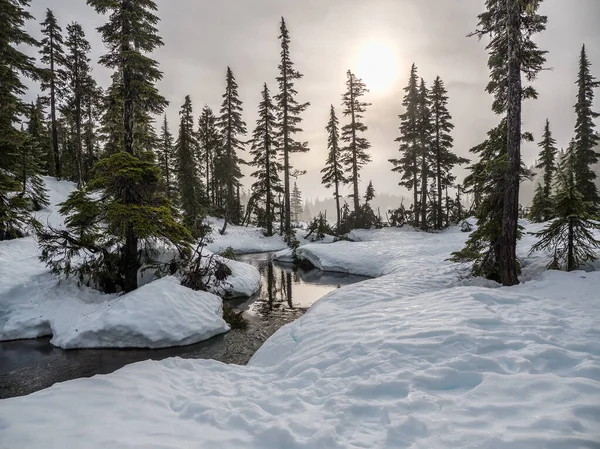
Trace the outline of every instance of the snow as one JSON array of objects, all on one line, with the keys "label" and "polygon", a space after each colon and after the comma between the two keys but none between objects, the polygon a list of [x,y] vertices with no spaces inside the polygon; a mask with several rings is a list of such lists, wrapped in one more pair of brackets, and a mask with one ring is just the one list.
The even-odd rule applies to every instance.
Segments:
[{"label": "snow", "polygon": [[533,238],[527,236],[518,246],[527,282],[511,288],[487,288],[479,281],[459,281],[457,266],[445,260],[451,252],[462,247],[467,235],[454,228],[439,234],[426,234],[405,229],[387,229],[355,232],[356,242],[339,242],[329,245],[304,245],[298,252],[322,269],[377,277],[336,290],[317,302],[303,317],[277,331],[252,358],[248,366],[232,366],[209,360],[170,359],[136,363],[109,375],[66,382],[28,396],[0,401],[0,446],[36,448],[79,448],[84,440],[86,448],[195,448],[200,447],[276,449],[341,448],[571,448],[600,446],[600,310],[599,306],[600,272],[542,272],[548,256],[542,253],[526,257]]},{"label": "snow", "polygon": [[[139,276],[141,288],[124,296],[103,294],[90,288],[78,286],[73,279],[58,281],[38,259],[37,243],[33,235],[20,239],[0,242],[0,341],[53,335],[51,343],[62,348],[119,347],[145,347],[154,348],[190,344],[212,337],[229,329],[222,318],[221,299],[209,293],[195,292],[183,287],[173,277],[155,280],[149,271]],[[233,296],[250,296],[260,288],[260,274],[256,268],[243,263],[222,259],[233,270],[221,292]],[[45,177],[51,206],[37,213],[38,218],[44,224],[60,227],[64,219],[58,212],[58,205],[76,188],[75,184]],[[163,257],[170,257],[167,250]]]}]

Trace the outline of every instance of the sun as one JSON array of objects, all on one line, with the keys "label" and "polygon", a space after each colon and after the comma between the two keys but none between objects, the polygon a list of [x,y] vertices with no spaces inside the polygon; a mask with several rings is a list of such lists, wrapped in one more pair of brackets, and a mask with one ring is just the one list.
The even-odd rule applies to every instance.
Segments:
[{"label": "sun", "polygon": [[363,43],[358,49],[356,56],[356,65],[355,73],[357,77],[362,78],[370,91],[376,94],[384,94],[390,91],[394,85],[398,77],[399,68],[397,52],[394,46],[380,40],[371,40]]}]

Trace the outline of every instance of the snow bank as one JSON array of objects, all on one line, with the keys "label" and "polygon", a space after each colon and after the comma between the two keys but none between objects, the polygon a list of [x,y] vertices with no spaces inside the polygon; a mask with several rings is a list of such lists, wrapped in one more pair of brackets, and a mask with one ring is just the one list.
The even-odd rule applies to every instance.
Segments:
[{"label": "snow bank", "polygon": [[261,286],[261,276],[259,270],[252,265],[237,261],[220,258],[220,260],[230,267],[232,274],[226,279],[225,283],[221,288],[220,294],[226,295],[232,298],[239,297],[247,297],[251,296],[259,290]]},{"label": "snow bank", "polygon": [[[600,272],[540,272],[544,255],[523,259],[530,281],[512,288],[456,287],[457,267],[445,261],[451,251],[461,248],[467,235],[453,228],[442,235],[387,229],[362,233],[360,242],[305,246],[301,250],[323,268],[381,277],[338,289],[316,303],[302,318],[280,329],[261,348],[246,367],[226,365],[208,360],[169,359],[159,362],[148,361],[131,365],[109,375],[66,382],[28,396],[0,401],[0,440],[6,447],[51,448],[79,448],[84,440],[86,448],[195,447],[285,449],[332,448],[568,448],[597,447],[600,440],[600,342],[598,297]],[[527,237],[518,251],[527,252]]]}]

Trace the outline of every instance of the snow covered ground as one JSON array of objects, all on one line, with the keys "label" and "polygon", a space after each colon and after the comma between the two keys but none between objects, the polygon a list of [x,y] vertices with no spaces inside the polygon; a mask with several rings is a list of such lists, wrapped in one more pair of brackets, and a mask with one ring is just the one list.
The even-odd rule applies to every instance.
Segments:
[{"label": "snow covered ground", "polygon": [[458,267],[445,260],[453,250],[461,248],[467,235],[454,228],[440,234],[425,234],[404,229],[355,232],[356,242],[302,246],[299,253],[323,269],[378,277],[336,290],[317,302],[302,318],[282,328],[263,345],[247,366],[231,366],[208,360],[171,359],[136,363],[109,375],[66,382],[28,396],[0,401],[0,447],[45,448],[90,448],[196,448],[200,447],[276,449],[341,448],[600,448],[600,272],[542,272],[548,255],[526,256],[533,239],[528,236],[519,245],[526,283],[510,288],[488,288],[478,281],[459,281]]},{"label": "snow covered ground", "polygon": [[[37,242],[33,236],[0,243],[0,341],[53,335],[51,343],[62,348],[119,347],[147,347],[154,348],[190,344],[206,339],[230,329],[222,319],[221,299],[209,293],[194,292],[181,286],[172,278],[157,280],[145,285],[149,278],[140,274],[141,288],[125,296],[106,295],[89,288],[77,286],[74,280],[58,281],[38,259]],[[260,274],[255,267],[239,262],[224,260],[233,271],[223,289],[231,296],[250,296],[260,288]],[[64,219],[58,212],[56,205],[64,200],[75,188],[75,184],[45,177],[51,204],[49,208],[37,213],[39,221],[60,227]]]}]

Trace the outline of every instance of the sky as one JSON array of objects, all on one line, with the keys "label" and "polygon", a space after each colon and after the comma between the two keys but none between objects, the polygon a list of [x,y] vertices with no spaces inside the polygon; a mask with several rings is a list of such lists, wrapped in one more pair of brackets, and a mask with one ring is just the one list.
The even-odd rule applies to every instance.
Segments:
[{"label": "sky", "polygon": [[[449,110],[453,117],[455,152],[469,158],[469,149],[485,139],[487,131],[498,123],[498,117],[491,112],[492,97],[484,91],[488,78],[486,42],[465,36],[476,28],[477,15],[484,10],[484,0],[157,0],[160,32],[165,45],[153,54],[164,74],[157,88],[171,102],[166,112],[175,134],[179,109],[186,95],[191,95],[196,116],[205,104],[218,111],[224,89],[226,66],[231,67],[237,80],[249,134],[254,127],[263,82],[275,93],[280,46],[278,39],[280,18],[284,16],[291,36],[291,58],[304,77],[296,84],[299,102],[311,102],[303,117],[301,139],[309,142],[310,152],[292,157],[294,167],[308,172],[296,181],[305,197],[313,198],[331,195],[320,183],[321,173],[327,154],[325,129],[331,103],[335,106],[342,125],[341,98],[348,68],[364,80],[370,89],[364,100],[372,103],[365,115],[373,161],[361,172],[361,190],[372,180],[377,191],[393,194],[407,194],[398,185],[399,175],[392,172],[388,159],[398,157],[399,114],[403,113],[402,98],[412,62],[417,65],[419,74],[429,86],[438,74],[445,82],[449,97]],[[544,0],[539,12],[548,16],[548,29],[535,38],[542,49],[547,50],[547,70],[541,73],[535,83],[540,98],[524,105],[523,126],[539,140],[546,118],[550,119],[552,129],[559,146],[566,146],[573,135],[576,73],[581,46],[585,43],[594,73],[600,78],[600,0]],[[106,21],[82,0],[33,0],[30,10],[36,19],[27,23],[28,30],[39,39],[39,24],[44,18],[46,8],[52,8],[63,29],[73,20],[81,23],[93,48],[94,75],[103,87],[109,86],[110,72],[96,63],[105,48],[96,29]],[[529,165],[534,163],[538,149],[535,144],[524,144],[523,159]],[[460,168],[457,172],[460,181],[466,172]],[[247,176],[243,182],[248,187],[253,180]],[[38,94],[34,86],[28,95]],[[595,107],[600,111],[600,98]]]}]

